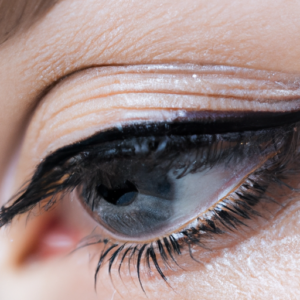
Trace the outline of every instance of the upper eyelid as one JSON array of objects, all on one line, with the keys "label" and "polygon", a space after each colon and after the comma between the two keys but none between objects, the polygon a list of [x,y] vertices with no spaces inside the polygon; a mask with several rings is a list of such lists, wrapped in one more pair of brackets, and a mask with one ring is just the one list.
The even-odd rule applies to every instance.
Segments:
[{"label": "upper eyelid", "polygon": [[[85,91],[90,92],[91,85],[90,81],[93,77],[96,81],[102,75],[124,73],[123,78],[127,78],[132,73],[150,73],[158,75],[162,75],[165,73],[181,74],[180,76],[192,77],[194,73],[213,74],[223,74],[224,77],[229,76],[236,78],[245,78],[265,80],[269,77],[269,81],[284,82],[293,83],[289,86],[293,91],[300,81],[300,76],[296,74],[290,74],[279,72],[275,72],[260,70],[256,70],[231,66],[211,65],[179,64],[152,64],[148,65],[108,66],[93,66],[82,69],[63,77],[55,83],[44,92],[44,96],[40,98],[40,105],[38,105],[33,113],[33,118],[31,122],[35,128],[31,135],[31,142],[41,146],[43,149],[36,148],[39,153],[35,156],[55,150],[58,147],[55,141],[49,139],[39,138],[43,125],[46,128],[44,136],[48,136],[47,125],[49,124],[51,128],[51,134],[56,134],[60,136],[66,135],[59,123],[64,122],[70,117],[69,111],[59,120],[52,119],[51,115],[56,112],[69,103],[71,109],[75,110],[74,117],[79,113],[89,113],[90,105],[82,104],[83,109],[78,109],[74,104],[74,98],[70,91],[71,98],[67,96],[69,88],[73,90],[72,86],[75,85],[81,89],[84,82],[85,86]],[[161,94],[154,98],[158,101],[153,101],[153,94],[148,94],[149,98],[145,98],[141,101],[141,94],[130,95],[131,107],[123,101],[125,99],[111,99],[105,103],[107,109],[113,111],[118,104],[123,108],[136,109],[134,108],[149,109],[150,104],[155,109],[175,109],[177,104],[182,106],[178,109],[185,110],[189,105],[188,110],[199,110],[197,106],[201,106],[201,109],[217,106],[219,110],[226,110],[226,107],[236,107],[240,110],[237,104],[229,106],[226,102],[232,100],[227,98],[223,101],[219,101],[210,97],[204,97],[195,101],[194,98],[189,96],[190,102],[182,95],[165,95]],[[299,105],[298,101],[288,101],[274,105],[267,103],[256,103],[248,101],[247,108],[248,111],[256,110],[256,111],[272,109],[279,111],[284,110],[289,111],[297,109]],[[97,107],[91,107],[94,112],[100,113],[105,109],[103,101],[95,101]],[[96,123],[88,126],[96,126],[98,131],[105,125]],[[67,124],[69,132],[72,132],[73,122],[71,125]],[[162,97],[170,96],[167,104]],[[61,98],[58,92],[64,93],[65,97]],[[74,140],[74,136],[69,136],[70,142]],[[55,129],[55,122],[57,121],[59,128]],[[87,128],[82,128],[82,136]],[[120,123],[128,120],[116,120]],[[77,122],[76,118],[70,121]],[[113,127],[116,124],[108,124]],[[245,106],[243,102],[240,106]],[[60,141],[56,142],[60,145]]]},{"label": "upper eyelid", "polygon": [[[107,87],[117,89],[114,91],[110,91],[108,95],[130,92],[130,88],[135,92],[157,92],[175,94],[200,95],[222,97],[230,97],[238,99],[244,99],[253,100],[261,102],[273,102],[285,100],[292,100],[299,99],[300,95],[300,76],[296,74],[249,69],[232,66],[212,65],[175,64],[167,64],[157,65],[154,64],[150,65],[141,65],[90,67],[77,71],[58,80],[48,91],[58,88],[72,87],[72,83],[77,85],[81,83],[87,85],[86,87],[96,87],[100,93],[102,88],[103,95],[96,95],[93,97],[106,97]],[[196,87],[186,87],[180,88],[173,86],[174,91],[168,86],[168,82],[164,82],[162,86],[158,86],[151,91],[147,90],[147,81],[157,77],[161,80],[165,79],[169,80],[173,77],[175,81],[182,81],[189,80],[188,85],[195,84]],[[134,85],[126,88],[117,84],[118,79],[126,81],[126,78],[132,80],[136,79],[143,81],[144,86],[138,85],[134,81]],[[227,90],[220,90],[225,87],[227,85]],[[90,85],[87,81],[93,82]],[[68,97],[68,92],[64,94]],[[157,80],[156,85],[160,84]]]},{"label": "upper eyelid", "polygon": [[[69,108],[77,111],[72,114],[72,118],[81,116],[83,110],[76,108],[88,101],[101,100],[98,104],[100,111],[126,108],[131,109],[141,108],[166,109],[185,109],[185,101],[191,111],[195,105],[208,106],[212,107],[212,102],[219,99],[231,101],[250,102],[248,110],[267,110],[288,111],[298,109],[299,104],[296,100],[300,99],[300,75],[227,66],[213,65],[169,64],[153,65],[113,66],[93,67],[78,71],[63,78],[45,95],[45,101],[41,103],[43,108],[40,131],[46,126],[47,120],[52,120]],[[114,98],[104,103],[101,99],[106,97],[119,96],[130,93],[144,98],[140,101],[132,96],[130,102]],[[172,96],[175,101],[151,101],[153,93],[159,95],[155,98]],[[196,97],[197,104],[189,104],[183,96]],[[280,105],[272,106],[276,102],[281,102]],[[64,116],[63,120],[67,122],[68,116]],[[55,122],[50,126],[55,129]],[[147,101],[146,93],[151,99]],[[251,101],[258,104],[254,106]],[[139,96],[140,92],[144,96]],[[55,103],[52,107],[53,99]],[[183,106],[177,108],[176,105]]]},{"label": "upper eyelid", "polygon": [[[95,132],[110,127],[130,122],[131,114],[134,113],[134,118],[144,118],[144,111],[154,110],[147,118],[157,118],[161,121],[165,118],[173,118],[173,111],[194,111],[205,110],[209,107],[212,110],[226,111],[230,108],[236,111],[287,111],[298,110],[300,104],[298,100],[275,102],[277,103],[268,102],[248,101],[247,98],[238,101],[232,97],[195,96],[185,96],[184,92],[176,94],[173,90],[177,79],[184,81],[188,78],[193,80],[193,75],[198,74],[209,79],[228,80],[236,86],[239,79],[250,81],[255,84],[264,83],[272,88],[279,86],[282,91],[286,92],[285,96],[277,100],[289,99],[292,92],[296,94],[295,98],[300,100],[300,75],[243,68],[231,66],[183,64],[151,64],[147,65],[109,66],[94,66],[77,71],[61,79],[50,88],[34,112],[34,117],[31,122],[34,126],[34,131],[28,130],[30,137],[30,141],[36,145],[34,155],[40,158],[66,144],[63,140],[67,139],[69,143],[76,142],[79,135],[81,139]],[[122,84],[121,80],[127,82],[131,81],[131,88],[135,89],[134,85],[142,78],[145,83],[151,75],[159,82],[165,73],[168,78],[177,77],[167,84],[171,93],[159,93],[164,88],[165,83],[160,86],[156,95],[153,94],[155,87],[150,85],[144,93],[133,93],[128,96],[124,91],[111,98],[107,97],[98,98],[96,88],[99,79],[102,83],[107,79],[120,81],[119,88]],[[88,104],[90,93],[95,93],[95,99]],[[108,123],[105,119],[106,114],[115,116]],[[91,112],[98,117],[93,122],[90,116]],[[133,110],[128,118],[124,109]],[[155,112],[166,112],[161,116]],[[184,88],[190,88],[187,83]],[[108,90],[113,86],[109,86],[105,88]],[[78,129],[75,124],[82,126]],[[237,94],[242,91],[236,89]],[[242,90],[249,94],[247,89]],[[225,87],[222,92],[226,93]],[[261,93],[256,93],[258,97]],[[64,112],[64,107],[68,107]],[[117,106],[120,110],[118,114]]]}]

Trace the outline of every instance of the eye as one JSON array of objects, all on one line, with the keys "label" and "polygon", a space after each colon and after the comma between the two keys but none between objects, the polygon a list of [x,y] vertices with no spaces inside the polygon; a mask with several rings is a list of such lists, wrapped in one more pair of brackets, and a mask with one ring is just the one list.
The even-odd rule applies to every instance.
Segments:
[{"label": "eye", "polygon": [[[276,106],[277,112],[264,112],[208,110],[163,110],[154,103],[155,113],[148,109],[146,113],[142,110],[126,116],[127,107],[123,108],[120,124],[103,129],[82,140],[57,149],[45,157],[38,165],[29,183],[0,210],[0,226],[7,224],[18,215],[32,210],[36,207],[47,210],[60,201],[70,200],[80,204],[81,211],[88,212],[89,218],[96,225],[92,235],[83,239],[78,248],[95,244],[102,245],[95,273],[95,281],[100,270],[107,261],[109,275],[114,265],[120,273],[125,262],[130,272],[134,268],[143,290],[140,273],[142,264],[151,272],[156,271],[163,280],[167,281],[166,272],[171,272],[183,266],[186,271],[197,262],[205,260],[208,252],[232,246],[252,235],[266,224],[286,206],[298,191],[299,162],[299,111],[291,109],[292,104],[296,107],[298,96],[286,85],[288,101],[282,101]],[[45,140],[50,141],[57,131],[59,137],[68,136],[60,133],[71,132],[80,123],[76,118],[82,118],[77,106],[59,100],[74,98],[86,111],[94,110],[94,105],[82,105],[82,94],[72,91],[73,79],[67,83],[72,87],[64,94],[65,84],[54,91],[50,100],[57,99],[58,112],[52,111],[53,103],[45,102],[34,120],[41,125],[41,130],[32,130],[31,135],[37,136],[44,132]],[[142,87],[148,92],[149,78],[160,83],[162,77],[165,81],[162,86],[154,85],[162,95],[166,90],[173,90],[175,80],[183,81],[187,93],[193,92],[193,85],[186,84],[186,80],[198,83],[202,94],[204,87],[200,84],[203,77],[222,97],[226,94],[226,101],[248,101],[240,98],[242,82],[252,81],[242,71],[238,83],[230,68],[217,76],[225,77],[230,88],[224,90],[224,82],[204,68],[197,76],[189,74],[182,79],[180,73],[174,76],[172,67],[166,74],[152,75],[155,70],[143,67],[139,79],[146,87]],[[107,79],[104,71],[104,77],[89,71],[87,76],[92,87],[103,85],[107,80],[111,84],[111,77]],[[121,74],[117,74],[126,84],[121,87],[122,93],[127,83],[132,90],[132,80],[136,75],[131,69],[123,68]],[[261,84],[266,91],[262,96],[272,100],[273,92],[270,88],[275,82]],[[259,93],[251,82],[250,90],[242,93],[256,100]],[[272,104],[258,101],[258,109]],[[85,127],[89,128],[88,115],[83,117]],[[45,120],[43,111],[47,111],[47,104],[51,109]],[[75,86],[83,79],[76,77]],[[60,124],[61,120],[67,123],[66,127]],[[114,87],[118,93],[118,86],[114,81]],[[92,100],[95,95],[94,89],[91,93]],[[50,130],[43,131],[46,125]],[[227,109],[230,105],[224,102]]]},{"label": "eye", "polygon": [[251,231],[251,226],[255,227],[258,219],[267,220],[285,205],[282,198],[296,191],[286,183],[299,172],[298,160],[299,126],[295,121],[299,119],[299,112],[294,113],[244,114],[220,114],[214,119],[210,113],[193,114],[193,119],[185,116],[188,120],[180,120],[172,122],[131,124],[126,127],[111,129],[97,134],[83,141],[61,148],[47,157],[38,167],[29,185],[11,205],[1,208],[0,224],[4,225],[16,216],[29,210],[42,200],[48,208],[59,198],[63,198],[66,193],[73,193],[78,200],[103,230],[99,243],[111,245],[101,254],[96,272],[96,277],[105,259],[109,257],[109,270],[119,254],[120,258],[119,271],[125,258],[132,262],[135,254],[139,280],[139,270],[142,258],[151,267],[150,259],[161,277],[166,279],[158,260],[166,262],[171,260],[176,264],[176,256],[180,256],[188,247],[191,258],[194,258],[190,247],[218,247],[218,236],[223,236],[222,248],[237,238],[232,232]]},{"label": "eye", "polygon": [[[272,159],[285,144],[281,142],[284,136],[282,130],[264,130],[218,134],[198,134],[204,124],[190,123],[173,124],[139,125],[139,128],[151,134],[155,131],[159,136],[134,137],[104,143],[93,148],[84,158],[80,157],[86,169],[81,172],[88,175],[77,190],[77,196],[95,220],[109,231],[118,240],[142,241],[154,239],[160,236],[166,236],[187,225],[242,185],[250,174],[259,169],[268,160]],[[180,135],[176,132],[180,129]]]}]

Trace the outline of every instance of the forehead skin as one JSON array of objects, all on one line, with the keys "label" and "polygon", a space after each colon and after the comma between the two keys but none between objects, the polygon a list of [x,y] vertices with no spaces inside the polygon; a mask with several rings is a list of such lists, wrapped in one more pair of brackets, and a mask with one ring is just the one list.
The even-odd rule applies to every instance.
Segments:
[{"label": "forehead skin", "polygon": [[[49,13],[27,31],[13,37],[0,47],[0,116],[1,120],[0,133],[0,177],[3,176],[9,158],[32,111],[45,90],[62,77],[88,67],[125,64],[186,63],[227,65],[269,70],[300,73],[300,21],[300,2],[284,0],[256,0],[244,1],[222,0],[153,0],[149,1],[99,0],[62,0]],[[298,207],[292,207],[288,213],[293,222],[288,223],[285,219],[278,220],[268,232],[264,232],[243,244],[237,249],[225,250],[221,258],[207,267],[208,276],[204,277],[195,272],[178,279],[178,288],[182,295],[187,292],[185,288],[188,282],[191,291],[188,298],[193,300],[193,290],[203,290],[205,299],[246,299],[252,293],[251,286],[259,286],[260,292],[254,299],[272,299],[268,289],[278,293],[278,299],[283,299],[286,291],[285,287],[286,268],[290,273],[288,288],[295,296],[298,288],[299,275],[294,268],[299,264],[299,241],[297,229],[299,225]],[[72,291],[64,299],[97,299],[94,293],[91,280],[85,268],[88,259],[83,262],[78,260],[75,264],[71,261],[65,264],[49,265],[44,269],[31,270],[28,282],[23,282],[24,286],[20,291],[30,289],[33,294],[32,299],[41,299],[40,291],[44,289],[54,291],[47,299],[53,299],[52,295],[60,297],[59,290],[71,285]],[[89,287],[78,298],[76,286]],[[49,276],[49,282],[39,282],[45,276]],[[227,298],[231,291],[236,290],[237,295]],[[285,256],[278,255],[284,246]],[[267,248],[272,250],[262,255],[262,251]],[[169,299],[167,289],[163,298]],[[41,290],[35,287],[32,282],[41,286]],[[16,300],[21,297],[16,289]],[[227,280],[221,278],[227,273]],[[8,273],[6,277],[4,282],[10,278]],[[73,269],[72,277],[68,270]],[[209,294],[213,289],[215,294]],[[108,288],[108,295],[112,291]]]}]

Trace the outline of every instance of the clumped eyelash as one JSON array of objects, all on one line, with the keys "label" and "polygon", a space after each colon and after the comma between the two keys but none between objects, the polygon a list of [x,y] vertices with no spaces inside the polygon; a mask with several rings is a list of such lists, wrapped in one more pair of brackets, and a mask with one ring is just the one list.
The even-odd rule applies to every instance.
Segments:
[{"label": "clumped eyelash", "polygon": [[[234,231],[241,226],[247,227],[247,221],[253,218],[263,217],[259,211],[253,208],[261,201],[270,202],[280,206],[272,195],[266,195],[269,185],[276,184],[282,188],[293,190],[293,188],[286,185],[285,180],[300,170],[296,167],[287,169],[291,161],[297,161],[296,149],[298,145],[298,132],[294,130],[295,126],[289,125],[283,130],[292,137],[287,143],[288,147],[274,158],[268,166],[264,166],[252,174],[235,193],[218,204],[197,220],[198,224],[180,232],[181,238],[179,239],[173,234],[142,245],[113,244],[101,253],[95,273],[95,285],[97,280],[97,276],[103,264],[108,258],[108,270],[111,277],[112,266],[120,255],[121,257],[118,269],[120,274],[122,265],[127,257],[130,271],[131,261],[135,262],[139,282],[144,292],[140,272],[140,266],[143,261],[151,272],[151,262],[162,279],[167,282],[167,278],[159,264],[159,257],[164,263],[168,267],[172,262],[179,267],[176,258],[182,254],[183,245],[188,245],[190,255],[192,259],[197,261],[192,254],[191,247],[196,246],[205,248],[206,240],[212,239],[212,235],[220,235]],[[57,201],[57,196],[71,191],[80,183],[80,179],[73,176],[74,167],[80,159],[77,155],[73,156],[72,148],[65,147],[60,154],[60,160],[71,157],[69,169],[64,170],[66,176],[63,181],[61,175],[62,168],[57,165],[53,169],[53,159],[45,162],[52,163],[52,168],[44,168],[40,165],[28,186],[17,195],[30,200],[33,194],[35,198],[35,203],[27,202],[25,207],[21,200],[14,202],[15,206],[1,208],[0,217],[0,226],[6,224],[16,215],[28,211],[34,205],[47,197],[52,197],[45,205],[46,210]],[[91,148],[88,142],[84,141],[77,144],[83,157]],[[40,180],[43,171],[46,179],[41,181],[37,189],[31,189],[35,181]],[[107,245],[111,242],[105,239],[97,242]],[[51,176],[51,181],[47,176]],[[59,180],[60,184],[56,185]]]}]

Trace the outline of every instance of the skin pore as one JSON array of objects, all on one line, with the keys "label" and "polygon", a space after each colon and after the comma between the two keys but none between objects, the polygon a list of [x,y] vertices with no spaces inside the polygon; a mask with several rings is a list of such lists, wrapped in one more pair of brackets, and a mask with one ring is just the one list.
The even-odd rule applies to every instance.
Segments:
[{"label": "skin pore", "polygon": [[[158,75],[148,87],[143,86],[141,73],[133,78],[116,76],[111,66],[154,64],[182,65],[186,64],[205,65],[220,65],[270,71],[300,74],[299,16],[300,6],[299,1],[231,1],[227,0],[199,1],[192,0],[178,1],[96,1],[64,0],[59,2],[45,15],[28,29],[19,32],[0,46],[1,77],[0,110],[1,121],[0,136],[0,176],[4,183],[2,189],[2,204],[32,175],[36,165],[50,151],[90,135],[97,129],[122,121],[164,119],[170,110],[203,109],[204,99],[187,97],[185,101],[174,101],[166,96],[160,97],[156,95]],[[94,224],[77,203],[71,208],[60,207],[26,221],[26,215],[15,221],[6,229],[1,229],[0,242],[0,299],[50,299],[146,299],[139,285],[128,276],[123,277],[123,282],[116,277],[113,286],[105,268],[99,274],[96,294],[93,285],[94,271],[99,255],[96,248],[84,248],[67,257],[64,256],[75,248],[79,239],[89,233]],[[232,247],[221,249],[211,254],[204,265],[199,264],[189,272],[168,273],[173,291],[156,275],[145,279],[148,299],[294,299],[299,297],[300,264],[299,226],[300,218],[298,202],[294,201],[267,225]],[[143,103],[134,89],[128,87],[130,83],[134,86],[142,86]],[[125,88],[122,96],[113,96],[113,89],[118,89],[117,84]],[[106,71],[111,80],[104,81],[101,74]],[[39,258],[31,261],[31,253],[39,253]],[[145,94],[151,94],[153,98],[147,102]],[[62,243],[58,247],[57,236],[61,238]],[[51,243],[51,237],[56,237],[55,244]],[[228,110],[237,107],[228,104]],[[78,109],[82,115],[78,119]],[[274,105],[269,109],[276,110]]]}]

